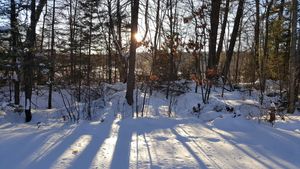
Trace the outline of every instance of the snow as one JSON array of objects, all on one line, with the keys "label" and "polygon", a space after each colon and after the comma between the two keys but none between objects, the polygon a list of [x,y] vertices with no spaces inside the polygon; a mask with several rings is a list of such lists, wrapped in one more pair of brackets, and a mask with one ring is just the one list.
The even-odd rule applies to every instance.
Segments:
[{"label": "snow", "polygon": [[26,98],[25,107],[26,105],[25,110],[29,110],[31,108],[30,104],[31,106],[30,101],[31,100],[27,99]]},{"label": "snow", "polygon": [[[188,92],[184,94],[173,98],[172,109],[172,117],[168,117],[168,108],[170,101],[161,93],[155,91],[151,97],[146,97],[145,117],[130,118],[132,111],[135,107],[128,106],[124,97],[126,86],[122,84],[115,85],[108,85],[104,88],[106,95],[106,106],[96,106],[94,120],[90,121],[82,120],[76,123],[62,121],[61,114],[65,112],[61,96],[57,92],[53,94],[55,108],[46,111],[47,95],[39,95],[35,92],[32,100],[36,105],[33,111],[33,120],[29,123],[23,123],[24,114],[20,115],[11,111],[7,102],[2,102],[0,110],[0,168],[19,169],[35,169],[46,168],[61,169],[66,168],[79,169],[88,168],[95,169],[110,168],[114,169],[125,168],[241,168],[249,169],[268,168],[300,168],[300,119],[299,112],[293,115],[286,115],[286,121],[277,119],[274,126],[265,121],[257,122],[260,109],[258,105],[258,94],[254,91],[252,96],[237,91],[231,92],[226,92],[223,99],[220,95],[222,89],[214,88],[208,104],[204,105],[202,102],[201,93]],[[202,105],[199,117],[192,114],[192,107],[199,103]],[[139,111],[141,108],[143,93],[139,90]],[[234,106],[234,112],[227,112],[225,106]],[[274,98],[266,98],[266,108],[270,103]],[[98,99],[94,104],[101,104]],[[67,91],[61,91],[68,95]],[[99,119],[104,119],[103,123]]]}]

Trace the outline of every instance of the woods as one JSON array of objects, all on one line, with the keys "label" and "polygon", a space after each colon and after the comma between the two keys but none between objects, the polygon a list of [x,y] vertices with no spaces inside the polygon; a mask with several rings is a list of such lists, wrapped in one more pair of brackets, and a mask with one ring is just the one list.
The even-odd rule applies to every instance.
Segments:
[{"label": "woods", "polygon": [[1,0],[0,5],[0,46],[0,63],[1,87],[10,84],[11,100],[15,105],[21,105],[20,99],[23,92],[25,97],[24,110],[27,122],[31,121],[32,115],[32,92],[38,90],[38,86],[48,86],[48,109],[52,108],[53,90],[68,89],[73,97],[71,105],[80,102],[87,104],[87,118],[92,119],[91,108],[94,97],[93,91],[105,83],[114,84],[119,82],[127,84],[126,96],[127,104],[132,106],[138,102],[135,98],[135,92],[145,92],[145,97],[148,90],[142,91],[142,85],[147,84],[149,88],[149,95],[154,90],[162,90],[171,104],[173,95],[180,90],[173,87],[179,79],[191,80],[196,83],[196,93],[200,87],[204,104],[208,104],[210,89],[214,86],[221,85],[223,89],[231,91],[241,83],[249,85],[249,90],[258,90],[260,94],[259,102],[263,105],[265,95],[269,93],[267,81],[271,80],[277,84],[281,102],[288,102],[286,113],[294,113],[299,99],[300,57],[299,28],[299,2],[295,0],[267,0],[263,1],[245,0],[234,1],[224,0],[209,1],[179,0],[116,0],[98,1],[88,0],[84,1],[60,0],[32,0],[27,3],[25,1],[11,0],[9,2]]},{"label": "woods", "polygon": [[75,169],[164,168],[227,168],[260,169],[279,168],[298,169],[300,164],[300,0],[0,0],[0,169],[45,169],[50,168],[61,169],[70,168]]}]

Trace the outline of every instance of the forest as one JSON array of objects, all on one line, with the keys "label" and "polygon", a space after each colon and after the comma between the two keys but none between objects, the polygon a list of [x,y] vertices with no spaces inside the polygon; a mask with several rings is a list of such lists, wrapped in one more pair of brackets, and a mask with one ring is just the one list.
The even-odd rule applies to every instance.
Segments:
[{"label": "forest", "polygon": [[[300,137],[300,2],[295,0],[105,0],[0,0],[0,138],[0,149],[6,149],[0,155],[5,156],[7,160],[0,159],[0,168],[224,168],[297,168],[300,164],[298,148]],[[18,163],[13,162],[13,156],[5,146],[9,144],[11,149],[21,142],[38,142],[37,149],[33,145],[22,147]],[[173,152],[167,148],[170,143],[174,145],[173,149],[188,155],[175,158]],[[216,146],[220,142],[234,151],[231,155],[229,150]],[[202,133],[210,133],[211,138],[203,139]],[[65,140],[47,148],[46,144],[51,145],[60,139]],[[278,144],[284,145],[277,150],[272,149]],[[231,158],[223,160],[220,153]],[[251,144],[261,145],[267,149],[257,147]],[[201,147],[210,146],[216,151]],[[104,132],[98,136],[96,129]],[[239,162],[234,163],[234,158],[240,158]],[[111,139],[113,143],[107,143],[107,139]],[[235,146],[234,141],[243,146]],[[289,159],[289,153],[295,155]],[[25,157],[31,153],[31,159]],[[269,143],[273,138],[277,141]],[[263,137],[257,140],[258,135]],[[46,152],[46,157],[41,156]]]}]

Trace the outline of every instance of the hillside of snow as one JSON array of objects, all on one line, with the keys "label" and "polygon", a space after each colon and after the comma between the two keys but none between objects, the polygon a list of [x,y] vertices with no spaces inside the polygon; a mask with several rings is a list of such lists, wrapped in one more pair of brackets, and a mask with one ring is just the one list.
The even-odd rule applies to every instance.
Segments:
[{"label": "hillside of snow", "polygon": [[[277,97],[265,97],[265,104],[261,107],[258,102],[258,93],[254,90],[251,96],[246,92],[235,91],[230,93],[226,91],[224,97],[221,97],[221,88],[213,88],[208,104],[203,104],[201,93],[193,92],[193,85],[190,86],[191,90],[183,94],[166,99],[164,93],[154,92],[151,96],[145,95],[142,91],[138,91],[138,110],[141,111],[144,96],[145,96],[144,117],[132,118],[132,111],[136,111],[136,106],[131,107],[126,104],[125,95],[126,86],[122,84],[108,85],[104,88],[105,96],[93,102],[93,120],[84,120],[83,115],[78,122],[63,121],[62,115],[67,115],[65,106],[61,96],[58,92],[54,93],[54,108],[47,111],[47,94],[35,93],[33,100],[33,120],[29,123],[24,123],[24,113],[16,113],[6,100],[2,98],[0,105],[0,169],[45,169],[49,168],[58,169],[68,168],[73,169],[83,169],[87,168],[96,169],[110,168],[114,169],[137,168],[149,168],[153,169],[168,168],[241,168],[249,169],[266,168],[282,168],[297,169],[300,165],[300,117],[298,112],[292,115],[285,115],[283,121],[278,115],[274,126],[259,115],[267,110],[271,101],[276,101]],[[76,103],[77,111],[84,111],[84,103]],[[200,102],[200,113],[193,113],[193,107],[197,108]],[[65,91],[65,98],[70,99],[69,93]],[[226,110],[229,106],[232,110]]]}]

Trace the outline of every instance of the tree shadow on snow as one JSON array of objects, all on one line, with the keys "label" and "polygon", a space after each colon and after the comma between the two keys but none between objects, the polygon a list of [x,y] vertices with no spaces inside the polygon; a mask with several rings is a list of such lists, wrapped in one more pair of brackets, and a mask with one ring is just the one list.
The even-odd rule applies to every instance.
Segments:
[{"label": "tree shadow on snow", "polygon": [[[77,154],[73,154],[73,158],[70,164],[66,164],[72,168],[89,168],[93,160],[96,155],[99,148],[103,143],[105,139],[109,137],[109,133],[110,133],[113,120],[108,120],[102,123],[96,125],[86,124],[84,125],[80,124],[73,129],[69,131],[62,136],[56,138],[50,142],[47,141],[53,139],[48,137],[52,135],[50,132],[47,137],[41,140],[37,140],[34,142],[42,142],[41,146],[36,148],[36,150],[30,152],[41,152],[37,155],[30,155],[34,158],[27,158],[24,162],[28,160],[31,162],[27,165],[21,167],[24,168],[55,168],[55,165],[63,164],[65,159],[60,159],[65,152],[70,151],[71,145],[75,144],[83,136],[89,136],[91,139],[83,150]],[[45,144],[51,144],[48,146]],[[44,148],[45,145],[48,148]],[[31,144],[35,143],[28,143]]]},{"label": "tree shadow on snow", "polygon": [[[151,153],[149,142],[146,138],[146,134],[149,134],[156,131],[169,129],[170,130],[181,124],[192,123],[190,119],[189,120],[185,119],[176,120],[176,119],[165,118],[161,121],[161,116],[160,120],[153,118],[124,119],[118,123],[120,127],[118,134],[118,138],[116,144],[110,168],[114,169],[115,168],[130,168],[134,167],[130,165],[130,159],[132,147],[131,148],[132,138],[135,134],[137,135],[136,142],[136,157],[132,157],[136,160],[135,168],[140,168],[139,164],[141,164],[138,158],[139,156],[139,149],[138,136],[141,136],[145,144],[141,144],[146,147],[146,152],[148,156],[149,162],[144,162],[148,164],[150,168],[161,168],[158,166],[153,164],[153,156]],[[203,162],[197,156],[188,146],[183,140],[183,137],[177,134],[177,138],[192,155],[197,161],[200,167],[205,166]]]},{"label": "tree shadow on snow", "polygon": [[[239,150],[247,156],[251,158],[267,168],[273,168],[275,164],[275,166],[282,168],[290,168],[292,164],[296,169],[299,162],[295,158],[299,157],[299,153],[294,155],[290,153],[295,152],[299,152],[296,150],[300,148],[299,144],[295,143],[300,140],[299,139],[286,134],[280,131],[270,127],[255,125],[252,132],[247,132],[247,136],[240,137],[238,133],[242,133],[247,131],[239,131],[239,127],[234,127],[238,131],[237,133],[228,131],[224,131],[229,133],[234,136],[228,136],[221,133],[215,130],[210,126],[206,125],[208,129],[217,134],[224,139],[233,146]],[[271,161],[272,166],[262,159],[257,157],[261,156]],[[285,165],[287,164],[282,163],[281,159],[286,159],[290,165]],[[247,150],[239,145],[246,145],[249,149]],[[260,156],[256,157],[250,152],[254,152]],[[284,151],[278,147],[283,147],[285,146]],[[283,136],[288,136],[288,139]],[[258,131],[254,133],[253,131]],[[277,132],[282,133],[278,134]],[[222,130],[222,128],[219,129]],[[276,145],[276,147],[273,146]]]}]

